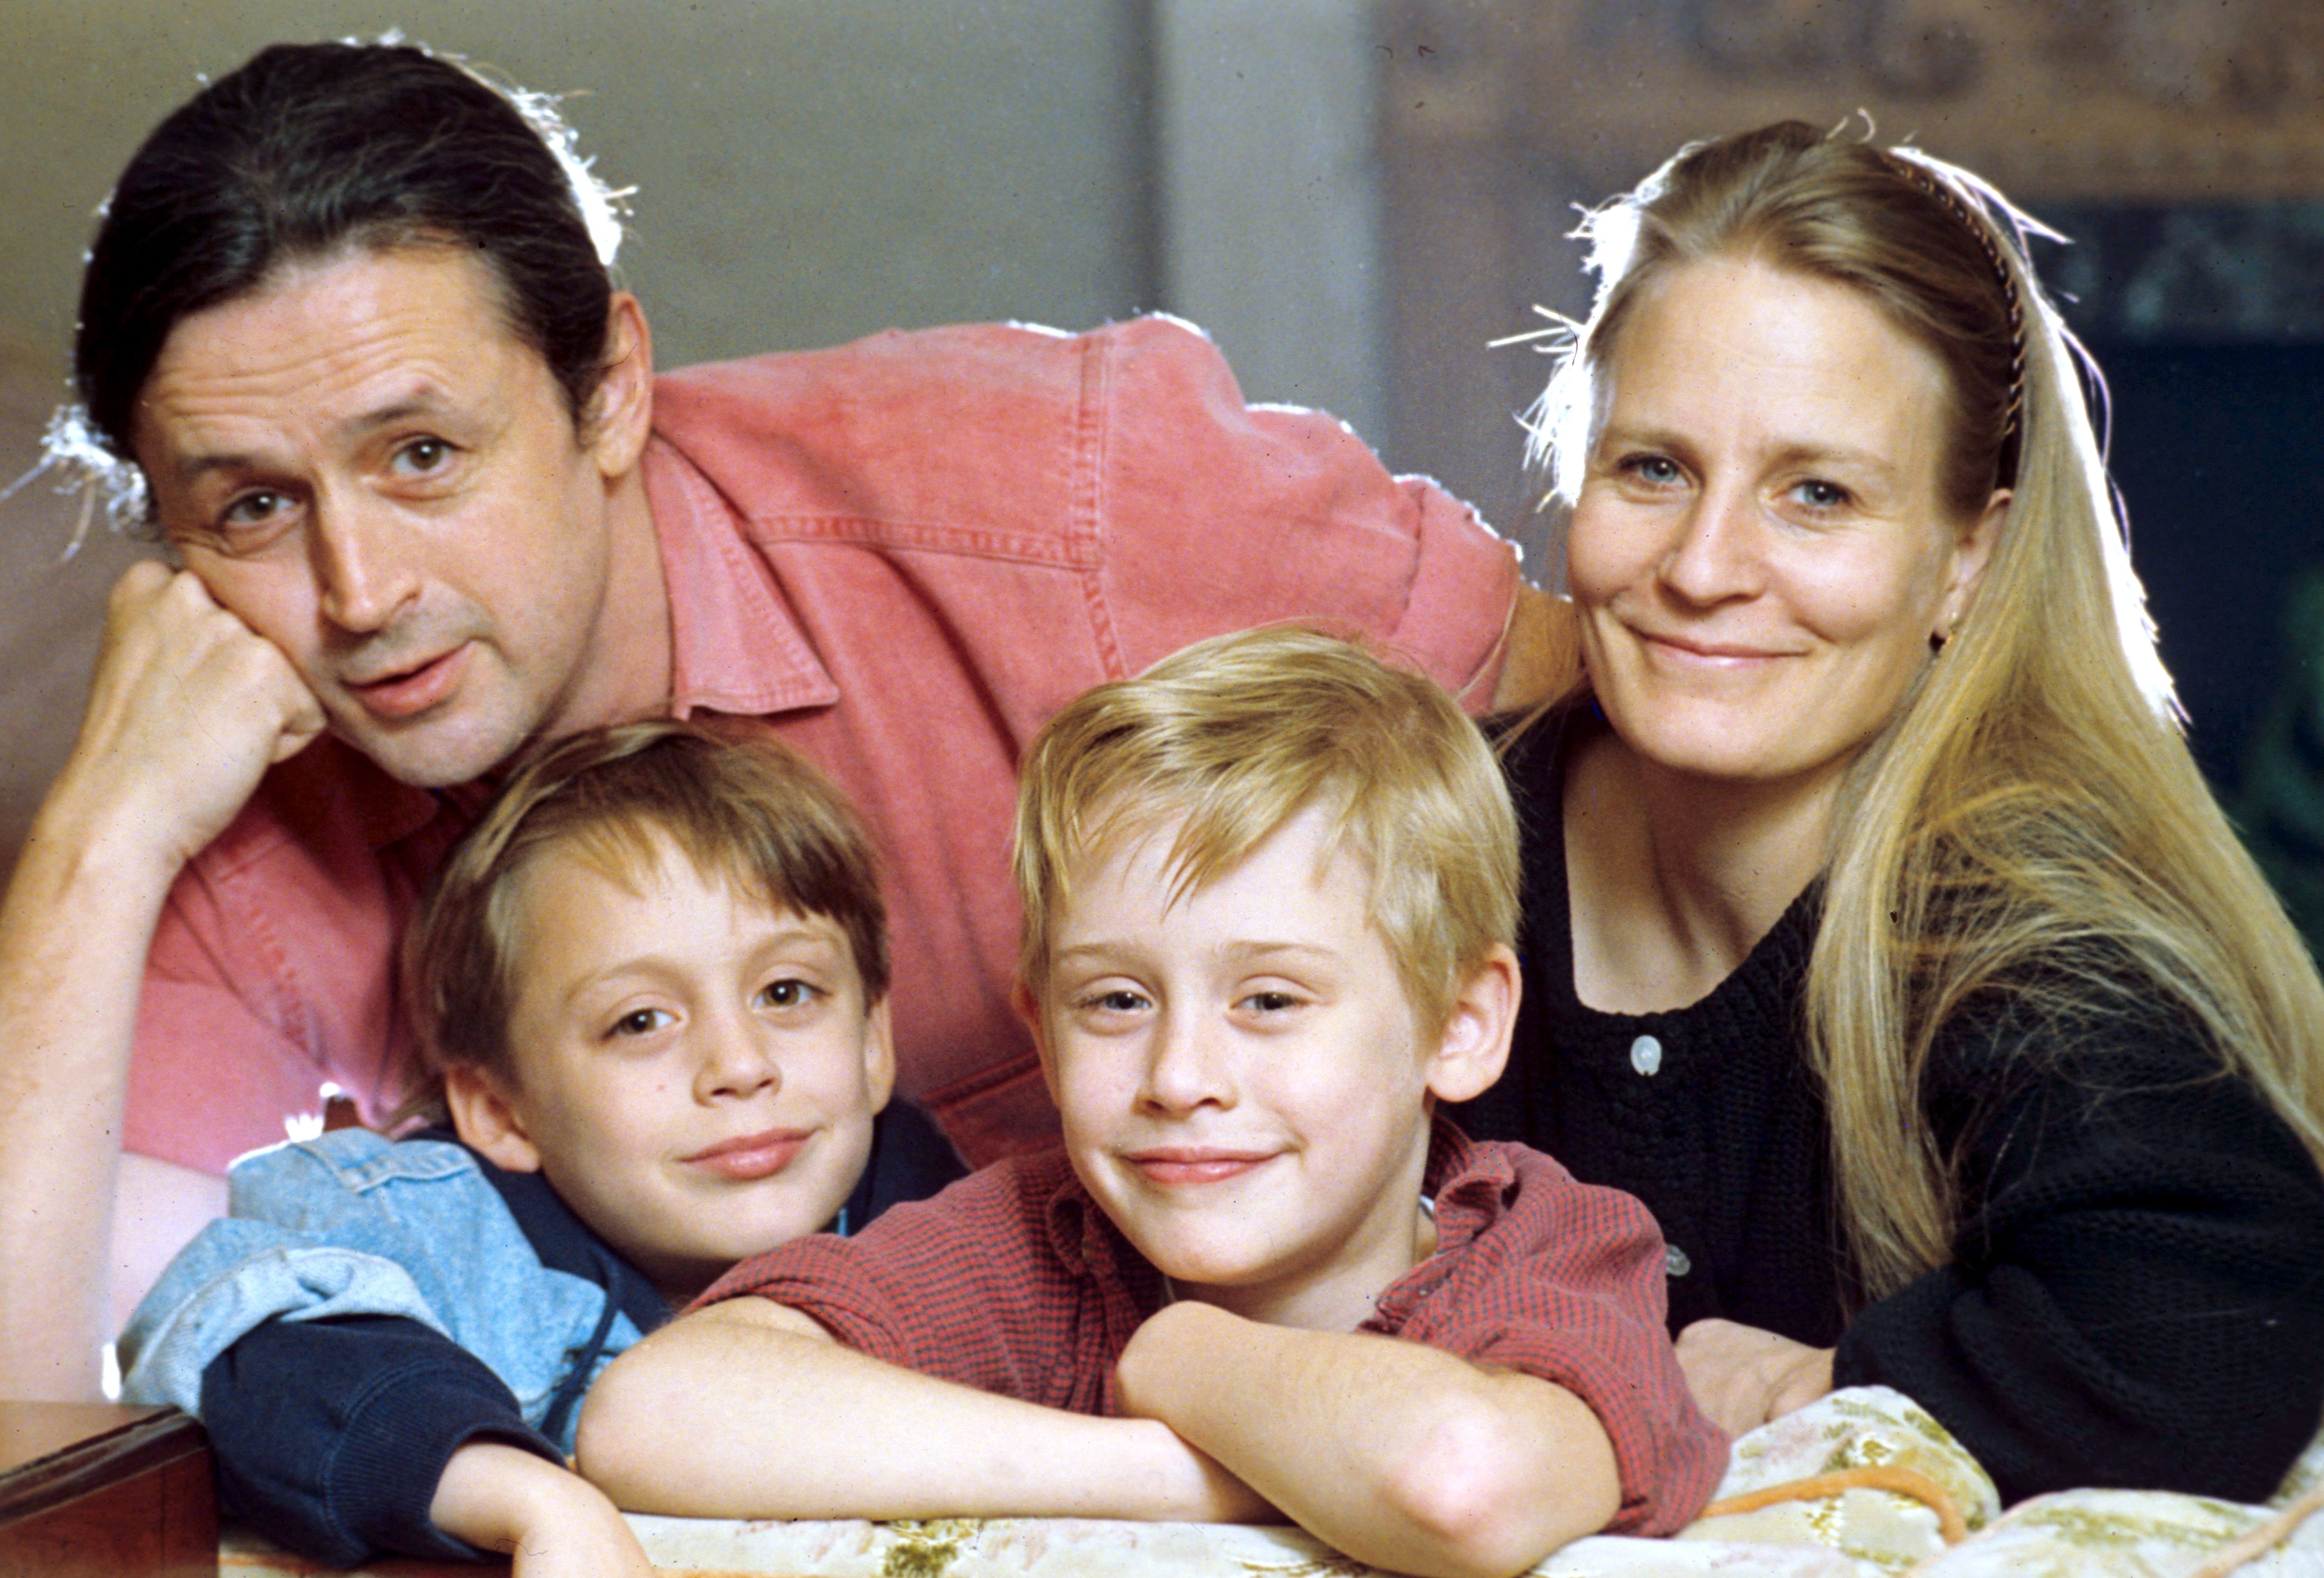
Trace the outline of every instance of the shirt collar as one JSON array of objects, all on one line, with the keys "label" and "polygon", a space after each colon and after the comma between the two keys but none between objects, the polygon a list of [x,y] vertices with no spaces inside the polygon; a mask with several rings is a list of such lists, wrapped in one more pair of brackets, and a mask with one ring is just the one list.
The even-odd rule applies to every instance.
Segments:
[{"label": "shirt collar", "polygon": [[1163,1277],[1127,1240],[1084,1186],[1062,1152],[1055,1152],[1062,1177],[1047,1198],[1044,1217],[1052,1251],[1060,1263],[1099,1285],[1122,1287],[1140,1311],[1150,1314],[1165,1303]]},{"label": "shirt collar", "polygon": [[[764,560],[743,538],[738,515],[697,469],[657,435],[641,461],[662,563],[672,626],[672,689],[669,715],[687,717],[698,708],[742,715],[760,715],[836,703],[839,688],[816,654]],[[332,736],[279,768],[287,794],[280,798],[288,820],[328,819],[333,803],[345,803],[366,846],[376,851],[414,835],[448,807],[460,827],[473,824],[497,789],[488,780],[434,791],[397,781],[356,749]]]},{"label": "shirt collar", "polygon": [[1434,1200],[1438,1255],[1463,1246],[1497,1222],[1506,1207],[1508,1194],[1516,1182],[1516,1171],[1507,1154],[1498,1148],[1479,1148],[1450,1119],[1439,1114],[1433,1119],[1429,1152],[1424,1173],[1424,1194]]},{"label": "shirt collar", "polygon": [[[267,789],[271,807],[296,838],[315,847],[327,847],[336,827],[339,837],[350,823],[366,848],[376,852],[426,827],[444,808],[445,791],[432,791],[397,780],[359,750],[333,734],[328,734],[272,770]],[[455,802],[463,826],[476,815],[474,809]]]},{"label": "shirt collar", "polygon": [[840,689],[817,655],[765,559],[743,536],[742,514],[690,461],[657,433],[641,461],[660,551],[672,624],[672,715],[684,718],[698,708],[745,715],[759,715],[834,704]]}]

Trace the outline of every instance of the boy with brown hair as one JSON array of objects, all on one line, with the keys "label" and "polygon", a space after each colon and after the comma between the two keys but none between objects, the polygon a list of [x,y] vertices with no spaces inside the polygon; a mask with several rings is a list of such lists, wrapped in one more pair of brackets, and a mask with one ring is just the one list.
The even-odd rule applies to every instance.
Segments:
[{"label": "boy with brown hair", "polygon": [[1663,1327],[1663,1244],[1644,1208],[1517,1146],[1471,1143],[1433,1109],[1481,1092],[1502,1068],[1517,998],[1516,831],[1506,790],[1482,737],[1441,690],[1327,637],[1273,629],[1204,643],[1076,701],[1043,732],[1022,769],[1017,867],[1027,914],[1019,995],[1065,1124],[1063,1149],[996,1165],[848,1241],[806,1238],[736,1268],[691,1312],[611,1366],[585,1408],[579,1461],[625,1507],[691,1515],[831,1517],[1017,1514],[1223,1520],[1290,1518],[1366,1563],[1420,1573],[1510,1573],[1590,1531],[1669,1532],[1694,1513],[1724,1466],[1723,1440],[1692,1404]]},{"label": "boy with brown hair", "polygon": [[401,983],[449,1123],[400,1140],[349,1129],[250,1154],[231,1171],[232,1211],[181,1252],[122,1339],[127,1397],[178,1404],[204,1419],[227,1511],[300,1553],[346,1566],[383,1550],[437,1557],[511,1551],[521,1578],[649,1572],[643,1553],[609,1500],[564,1466],[579,1398],[602,1367],[741,1259],[805,1233],[859,1225],[894,1198],[931,1193],[962,1170],[926,1118],[890,1098],[889,956],[876,861],[854,812],[816,769],[775,740],[659,721],[573,736],[518,773],[441,871],[406,935]]}]

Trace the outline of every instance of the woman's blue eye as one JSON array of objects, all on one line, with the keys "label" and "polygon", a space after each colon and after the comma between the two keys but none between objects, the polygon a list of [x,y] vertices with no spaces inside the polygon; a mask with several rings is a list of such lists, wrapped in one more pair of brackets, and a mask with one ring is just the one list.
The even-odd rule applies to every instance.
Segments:
[{"label": "woman's blue eye", "polygon": [[1849,495],[1846,489],[1826,481],[1809,479],[1796,484],[1794,491],[1803,503],[1818,509],[1836,508],[1849,503]]},{"label": "woman's blue eye", "polygon": [[1656,455],[1644,455],[1631,457],[1625,462],[1625,467],[1630,474],[1643,481],[1660,485],[1679,482],[1683,475],[1677,464],[1667,457]]}]

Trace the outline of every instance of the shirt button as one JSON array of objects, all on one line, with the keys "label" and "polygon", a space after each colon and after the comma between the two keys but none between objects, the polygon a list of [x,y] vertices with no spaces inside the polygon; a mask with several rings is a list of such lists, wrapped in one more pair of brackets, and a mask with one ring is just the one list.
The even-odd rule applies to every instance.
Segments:
[{"label": "shirt button", "polygon": [[1635,1070],[1642,1076],[1653,1076],[1657,1073],[1662,1062],[1663,1049],[1660,1041],[1653,1035],[1641,1035],[1635,1039],[1630,1049],[1630,1061]]},{"label": "shirt button", "polygon": [[1666,1274],[1672,1278],[1683,1278],[1688,1275],[1692,1269],[1690,1258],[1676,1245],[1666,1245],[1665,1251]]}]

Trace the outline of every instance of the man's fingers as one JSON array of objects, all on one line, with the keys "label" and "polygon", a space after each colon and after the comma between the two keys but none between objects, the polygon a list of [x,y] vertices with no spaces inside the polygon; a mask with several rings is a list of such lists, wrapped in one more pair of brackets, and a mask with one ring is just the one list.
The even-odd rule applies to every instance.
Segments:
[{"label": "man's fingers", "polygon": [[301,752],[326,730],[327,718],[312,694],[292,673],[291,681],[297,691],[290,714],[274,745],[270,763],[279,763]]},{"label": "man's fingers", "polygon": [[288,658],[218,604],[193,574],[144,560],[125,570],[113,589],[105,634],[75,755],[56,788],[74,821],[95,835],[107,835],[165,863],[182,863],[217,835],[243,805],[267,768],[305,748],[326,726],[322,708]]},{"label": "man's fingers", "polygon": [[125,605],[151,597],[171,584],[174,572],[167,566],[156,560],[143,559],[134,563],[116,581],[109,595],[109,613],[119,613]]}]

